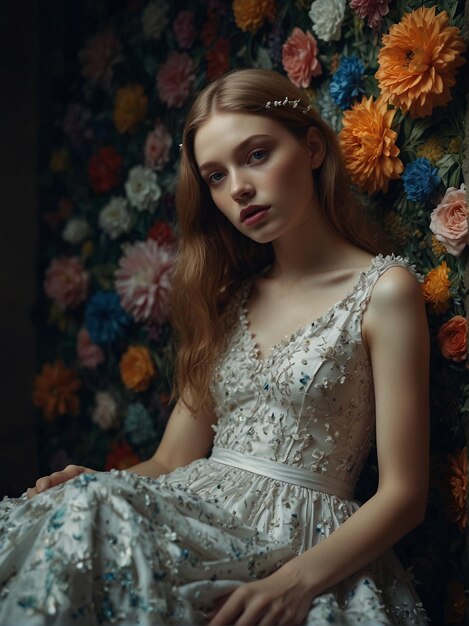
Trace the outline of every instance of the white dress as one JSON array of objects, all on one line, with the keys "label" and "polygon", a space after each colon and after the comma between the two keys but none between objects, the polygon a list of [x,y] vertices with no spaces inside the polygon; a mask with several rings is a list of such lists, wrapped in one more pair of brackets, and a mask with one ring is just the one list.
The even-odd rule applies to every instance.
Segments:
[{"label": "white dress", "polygon": [[[354,486],[374,439],[374,401],[371,365],[361,337],[361,321],[375,282],[390,266],[410,267],[404,258],[379,255],[361,275],[351,292],[319,318],[273,348],[267,359],[261,359],[249,329],[245,307],[252,281],[246,281],[231,303],[227,315],[232,332],[215,367],[211,389],[218,418],[212,455],[155,480],[117,471],[84,475],[31,499],[5,500],[0,507],[0,624],[5,626],[122,624],[129,625],[175,625],[204,623],[205,615],[216,599],[244,583],[267,575],[289,559],[322,541],[360,507],[353,498]],[[369,566],[313,601],[305,625],[351,624],[426,624],[425,613],[408,578],[391,550]]]}]

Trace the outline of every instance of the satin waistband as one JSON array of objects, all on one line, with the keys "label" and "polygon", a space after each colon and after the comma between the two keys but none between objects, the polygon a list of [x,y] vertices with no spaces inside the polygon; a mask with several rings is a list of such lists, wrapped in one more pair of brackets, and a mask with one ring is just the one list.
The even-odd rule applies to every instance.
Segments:
[{"label": "satin waistband", "polygon": [[353,499],[354,486],[336,478],[315,473],[309,470],[294,467],[284,463],[268,460],[258,457],[223,448],[213,447],[210,459],[217,462],[242,469],[270,478],[314,490],[319,491],[345,499]]}]

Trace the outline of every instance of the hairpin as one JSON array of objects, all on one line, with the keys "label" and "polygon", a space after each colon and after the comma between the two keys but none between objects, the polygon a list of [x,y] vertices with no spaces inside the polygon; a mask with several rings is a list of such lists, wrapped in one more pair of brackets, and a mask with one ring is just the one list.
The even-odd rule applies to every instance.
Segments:
[{"label": "hairpin", "polygon": [[[290,105],[294,109],[298,108],[299,104],[302,103],[300,99],[291,100],[286,96],[284,100],[280,100],[268,101],[264,107],[269,110],[273,107],[278,107]],[[308,104],[308,105],[303,108],[302,111],[303,114],[307,114],[311,110],[312,106]]]}]

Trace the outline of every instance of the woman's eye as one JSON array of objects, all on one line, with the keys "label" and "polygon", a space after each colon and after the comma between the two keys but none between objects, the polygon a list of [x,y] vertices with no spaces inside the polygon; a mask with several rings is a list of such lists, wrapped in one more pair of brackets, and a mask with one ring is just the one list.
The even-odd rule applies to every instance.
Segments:
[{"label": "woman's eye", "polygon": [[223,176],[223,174],[219,172],[215,172],[208,177],[208,183],[211,184],[215,184],[221,181]]},{"label": "woman's eye", "polygon": [[250,156],[250,160],[253,161],[259,161],[263,159],[266,155],[266,151],[261,149],[260,149],[253,151]]}]

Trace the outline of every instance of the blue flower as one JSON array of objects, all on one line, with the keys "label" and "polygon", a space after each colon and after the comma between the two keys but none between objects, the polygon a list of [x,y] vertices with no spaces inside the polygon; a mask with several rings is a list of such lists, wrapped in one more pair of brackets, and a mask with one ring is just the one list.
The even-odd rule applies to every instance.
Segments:
[{"label": "blue flower", "polygon": [[437,168],[433,167],[428,159],[422,157],[414,160],[407,165],[402,175],[402,179],[404,184],[404,188],[408,199],[414,201],[421,201],[426,200],[431,193],[436,190],[441,180],[438,174]]},{"label": "blue flower", "polygon": [[124,431],[128,436],[131,442],[135,445],[139,445],[147,443],[155,439],[156,438],[156,434],[151,416],[141,403],[135,403],[128,406],[127,414],[124,420]]},{"label": "blue flower", "polygon": [[114,292],[99,291],[92,296],[87,304],[85,312],[85,325],[93,342],[100,344],[110,344],[124,335],[126,327],[130,322],[130,318],[121,306],[119,296]]},{"label": "blue flower", "polygon": [[348,109],[352,104],[353,100],[365,91],[363,85],[363,75],[365,71],[365,67],[362,61],[355,56],[342,57],[339,67],[333,76],[330,83],[329,90],[331,97],[342,110]]},{"label": "blue flower", "polygon": [[341,111],[332,98],[330,94],[329,87],[325,82],[323,85],[316,90],[316,106],[323,120],[325,120],[330,127],[337,133],[339,133],[341,129],[342,123],[341,119],[342,115]]}]

